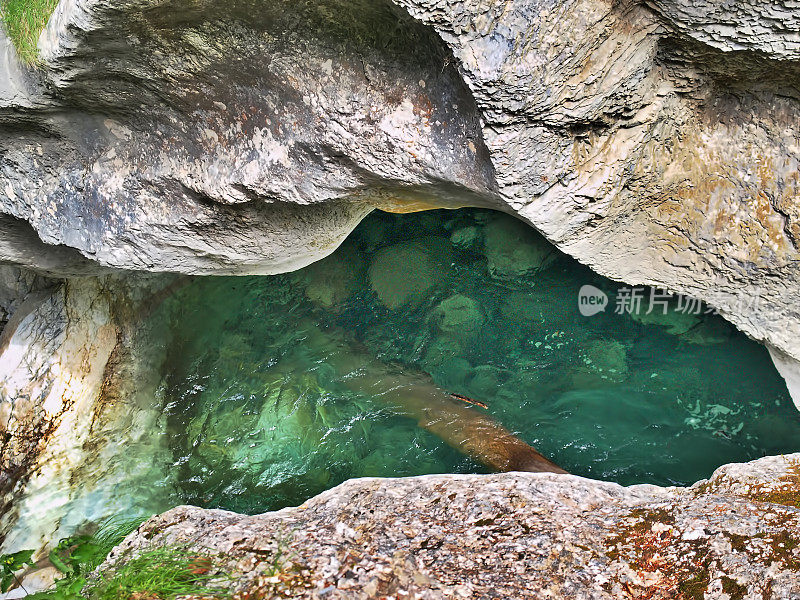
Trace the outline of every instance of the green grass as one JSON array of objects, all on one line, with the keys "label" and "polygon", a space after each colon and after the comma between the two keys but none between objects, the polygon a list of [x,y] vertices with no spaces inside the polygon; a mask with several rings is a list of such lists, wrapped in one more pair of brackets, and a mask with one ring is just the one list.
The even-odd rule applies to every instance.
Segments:
[{"label": "green grass", "polygon": [[141,517],[129,519],[114,518],[103,523],[93,535],[75,536],[61,540],[49,554],[50,562],[68,578],[87,574],[100,565],[113,548],[140,525],[145,519]]},{"label": "green grass", "polygon": [[37,46],[39,35],[46,25],[49,18],[58,3],[58,0],[0,0],[0,10],[7,34],[16,48],[20,59],[27,64],[32,65],[38,63],[38,53]]},{"label": "green grass", "polygon": [[[211,583],[229,577],[215,568],[211,556],[180,546],[161,546],[145,550],[104,573],[96,571],[114,547],[143,522],[144,518],[128,519],[114,519],[106,522],[92,535],[75,536],[61,540],[49,554],[50,561],[62,574],[51,589],[27,596],[30,600],[172,600],[178,596],[193,595],[208,598],[225,598],[228,594]],[[4,588],[16,580],[15,573],[31,562],[32,550],[12,555],[0,556],[0,577]]]},{"label": "green grass", "polygon": [[227,595],[225,591],[212,585],[212,581],[221,577],[215,571],[210,557],[199,555],[181,547],[166,546],[145,551],[116,568],[108,579],[102,576],[91,583],[87,595],[90,600],[127,600],[131,598],[141,598],[167,600],[186,595],[197,595],[205,597],[221,598]]}]

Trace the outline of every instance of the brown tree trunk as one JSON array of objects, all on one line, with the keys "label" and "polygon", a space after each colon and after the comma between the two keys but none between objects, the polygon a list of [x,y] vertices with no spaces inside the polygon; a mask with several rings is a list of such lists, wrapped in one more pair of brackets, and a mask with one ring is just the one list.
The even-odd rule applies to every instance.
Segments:
[{"label": "brown tree trunk", "polygon": [[[563,469],[546,458],[487,414],[462,402],[434,385],[427,374],[398,368],[375,359],[365,352],[358,352],[353,345],[343,341],[339,346],[342,352],[329,353],[325,360],[340,372],[344,384],[353,391],[382,401],[396,413],[416,420],[420,427],[429,431],[454,448],[495,471],[516,471],[566,473]],[[341,340],[339,331],[323,332],[315,325],[309,323],[309,336],[316,339],[311,345],[330,345],[334,337]]]}]

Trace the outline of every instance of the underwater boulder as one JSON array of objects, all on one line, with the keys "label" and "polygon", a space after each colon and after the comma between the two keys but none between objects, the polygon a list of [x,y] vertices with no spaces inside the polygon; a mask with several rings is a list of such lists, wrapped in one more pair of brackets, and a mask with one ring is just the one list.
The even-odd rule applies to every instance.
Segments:
[{"label": "underwater boulder", "polygon": [[461,357],[456,356],[442,362],[437,368],[431,369],[431,374],[436,382],[438,384],[454,390],[462,387],[468,378],[472,371],[472,364],[467,360]]},{"label": "underwater boulder", "polygon": [[450,239],[451,243],[455,246],[462,249],[470,249],[478,245],[481,241],[482,234],[480,229],[476,226],[473,225],[460,228],[456,230],[451,234]]},{"label": "underwater boulder", "polygon": [[435,324],[438,330],[447,335],[453,335],[457,337],[471,337],[479,332],[485,321],[485,316],[477,301],[461,294],[456,294],[441,302],[431,313],[431,322]]},{"label": "underwater boulder", "polygon": [[545,269],[556,258],[556,249],[530,226],[508,215],[499,215],[486,225],[484,231],[484,249],[490,275],[495,278],[505,279],[523,276]]},{"label": "underwater boulder", "polygon": [[447,336],[441,336],[432,340],[428,346],[423,363],[425,367],[429,371],[456,357],[460,357],[463,352],[463,348],[459,341]]},{"label": "underwater boulder", "polygon": [[372,253],[377,249],[385,245],[387,240],[392,239],[393,233],[393,222],[390,216],[384,213],[374,212],[369,219],[364,220],[354,232],[362,251],[366,253]]},{"label": "underwater boulder", "polygon": [[493,397],[496,395],[502,384],[507,378],[508,373],[491,365],[479,365],[474,369],[472,378],[469,384],[470,392],[479,399]]},{"label": "underwater boulder", "polygon": [[687,312],[680,311],[671,306],[665,313],[660,309],[655,309],[649,313],[643,310],[629,312],[631,318],[640,323],[646,325],[656,325],[664,328],[667,333],[674,335],[681,335],[686,333],[693,328],[699,325],[701,321],[701,316]]},{"label": "underwater boulder", "polygon": [[446,238],[432,236],[424,238],[400,243],[381,249],[373,256],[369,269],[370,284],[383,305],[394,310],[407,305],[415,305],[425,298],[428,292],[441,280],[450,267],[452,259],[452,247]]},{"label": "underwater boulder", "polygon": [[629,376],[629,368],[626,347],[617,340],[601,339],[590,340],[580,353],[581,359],[583,364],[578,367],[573,377],[573,385],[578,388],[589,387],[605,382],[610,383],[617,383],[625,381]]},{"label": "underwater boulder", "polygon": [[358,251],[354,244],[345,242],[336,252],[296,273],[304,290],[306,298],[318,307],[329,310],[339,305],[354,292],[358,281],[366,266],[362,253]]}]

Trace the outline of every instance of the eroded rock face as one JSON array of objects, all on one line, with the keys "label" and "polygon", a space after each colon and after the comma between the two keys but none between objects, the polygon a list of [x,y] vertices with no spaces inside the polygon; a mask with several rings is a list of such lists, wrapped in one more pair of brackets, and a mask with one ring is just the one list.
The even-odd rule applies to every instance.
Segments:
[{"label": "eroded rock face", "polygon": [[370,598],[390,595],[420,598],[618,598],[630,596],[653,598],[794,598],[800,594],[797,571],[800,567],[800,454],[722,467],[708,480],[688,488],[622,487],[566,475],[521,474],[428,476],[394,480],[369,479],[353,480],[313,498],[300,507],[251,517],[220,511],[181,506],[147,522],[112,553],[106,569],[139,549],[161,544],[189,544],[192,549],[211,553],[218,566],[234,576],[222,585],[242,593],[311,598]]},{"label": "eroded rock face", "polygon": [[559,247],[608,276],[636,284],[649,283],[706,300],[747,333],[768,342],[798,358],[797,315],[793,297],[797,279],[796,214],[798,159],[798,95],[782,91],[797,81],[798,58],[796,25],[780,25],[786,19],[797,21],[794,4],[655,2],[653,7],[631,2],[614,3],[583,0],[562,2],[509,0],[498,3],[401,0],[413,16],[432,25],[452,49],[484,119],[484,136],[492,158],[500,195],[515,212],[538,228]]},{"label": "eroded rock face", "polygon": [[192,273],[275,273],[297,269],[331,252],[373,206],[406,209],[481,203],[477,196],[493,185],[473,101],[434,33],[386,2],[198,2],[77,0],[61,2],[42,38],[43,70],[31,75],[25,95],[15,73],[14,93],[4,100],[0,211],[29,222],[46,243],[68,245],[101,264],[130,269]]},{"label": "eroded rock face", "polygon": [[[153,401],[161,378],[157,367],[163,348],[144,342],[138,329],[142,312],[158,301],[161,290],[168,289],[171,277],[153,276],[128,281],[113,277],[72,279],[67,282],[43,279],[14,279],[15,270],[5,267],[0,270],[7,284],[17,283],[18,300],[0,338],[0,553],[25,548],[40,549],[91,522],[105,518],[115,509],[135,514],[154,509],[152,487],[158,487],[172,455],[152,433],[164,427]],[[147,493],[136,493],[137,486],[145,486]]]},{"label": "eroded rock face", "polygon": [[[455,0],[317,1],[62,0],[40,43],[43,65],[37,72],[21,67],[6,39],[0,38],[0,261],[59,277],[108,276],[109,268],[211,274],[275,273],[293,270],[329,254],[372,208],[415,210],[442,206],[490,206],[518,215],[567,252],[613,279],[658,286],[706,300],[745,332],[771,346],[792,388],[797,388],[800,356],[798,209],[800,46],[795,3],[577,0]],[[616,595],[626,586],[673,588],[685,576],[711,593],[797,594],[784,571],[798,568],[789,532],[797,531],[796,510],[738,496],[722,484],[718,497],[689,490],[627,489],[573,479],[508,475],[485,479],[478,494],[468,478],[422,479],[404,483],[358,482],[311,503],[304,517],[290,511],[262,519],[295,519],[349,540],[351,525],[337,527],[325,517],[338,494],[351,494],[342,506],[359,506],[361,495],[412,503],[418,488],[442,504],[428,509],[443,547],[474,533],[463,562],[436,563],[410,573],[403,552],[420,541],[415,520],[378,533],[388,537],[409,524],[411,534],[387,545],[402,552],[385,559],[393,586],[445,595],[465,569],[485,568],[487,587],[498,573],[511,584],[528,571],[524,557],[509,565],[486,565],[483,543],[502,543],[503,527],[525,522],[544,528],[524,546],[566,573],[545,585]],[[52,289],[23,272],[0,285],[2,415],[68,431],[88,431],[108,375],[121,372],[114,353],[120,342],[119,320],[102,281],[73,279]],[[67,476],[84,460],[80,436],[61,435],[41,463],[73,465],[60,473],[45,470],[28,484],[31,494]],[[638,551],[661,544],[681,557],[693,549],[705,558],[700,571],[677,558],[664,567]],[[319,567],[322,585],[344,576],[345,557]],[[530,519],[514,497],[547,509],[554,520]],[[7,456],[40,455],[39,441],[25,438]],[[336,302],[336,292],[318,287],[308,293],[324,306]],[[595,533],[548,526],[585,520],[596,525]],[[386,584],[378,575],[356,583],[366,594]],[[146,413],[120,405],[115,410],[150,426]],[[611,530],[641,537],[632,549]],[[53,496],[52,506],[92,500]],[[10,477],[0,483],[4,496],[18,484]],[[589,537],[585,549],[573,544],[572,534]],[[25,466],[9,462],[4,473],[22,473]],[[492,506],[515,519],[495,521]],[[34,510],[32,495],[14,510]],[[454,241],[478,245],[468,231]],[[453,358],[444,347],[430,361]],[[214,513],[218,523],[244,519]],[[457,514],[477,517],[453,526]],[[175,513],[192,522],[194,511]]]},{"label": "eroded rock face", "polygon": [[[518,214],[561,248],[605,275],[634,284],[651,284],[706,300],[742,330],[795,360],[800,359],[800,318],[796,306],[798,271],[798,49],[797,8],[793,3],[575,0],[404,0],[368,2],[252,0],[229,3],[153,0],[63,0],[39,44],[45,65],[38,73],[26,73],[3,41],[1,212],[29,223],[45,243],[65,245],[98,264],[125,268],[200,273],[270,273],[295,269],[329,253],[373,206],[409,211],[434,206],[484,205]],[[17,245],[0,246],[2,258],[23,264]]]}]

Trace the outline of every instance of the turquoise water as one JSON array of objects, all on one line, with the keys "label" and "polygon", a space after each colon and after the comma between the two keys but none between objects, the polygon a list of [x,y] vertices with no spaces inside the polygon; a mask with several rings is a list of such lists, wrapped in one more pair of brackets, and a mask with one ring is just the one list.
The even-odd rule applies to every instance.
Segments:
[{"label": "turquoise water", "polygon": [[[648,289],[639,316],[614,311],[622,286],[599,276],[551,247],[533,231],[489,210],[460,210],[397,216],[377,212],[365,220],[334,255],[302,271],[275,277],[199,278],[163,304],[173,336],[164,370],[168,445],[173,458],[172,479],[180,502],[254,513],[296,504],[351,477],[483,472],[487,469],[386,404],[381,389],[430,377],[439,388],[480,401],[487,409],[471,404],[469,410],[486,413],[573,474],[623,483],[687,484],[709,475],[720,464],[799,450],[800,418],[766,352],[713,314],[681,314],[673,297],[668,315],[646,314]],[[578,290],[589,283],[609,295],[606,311],[583,317],[578,310]],[[380,384],[360,390],[353,375],[366,372]]]}]

